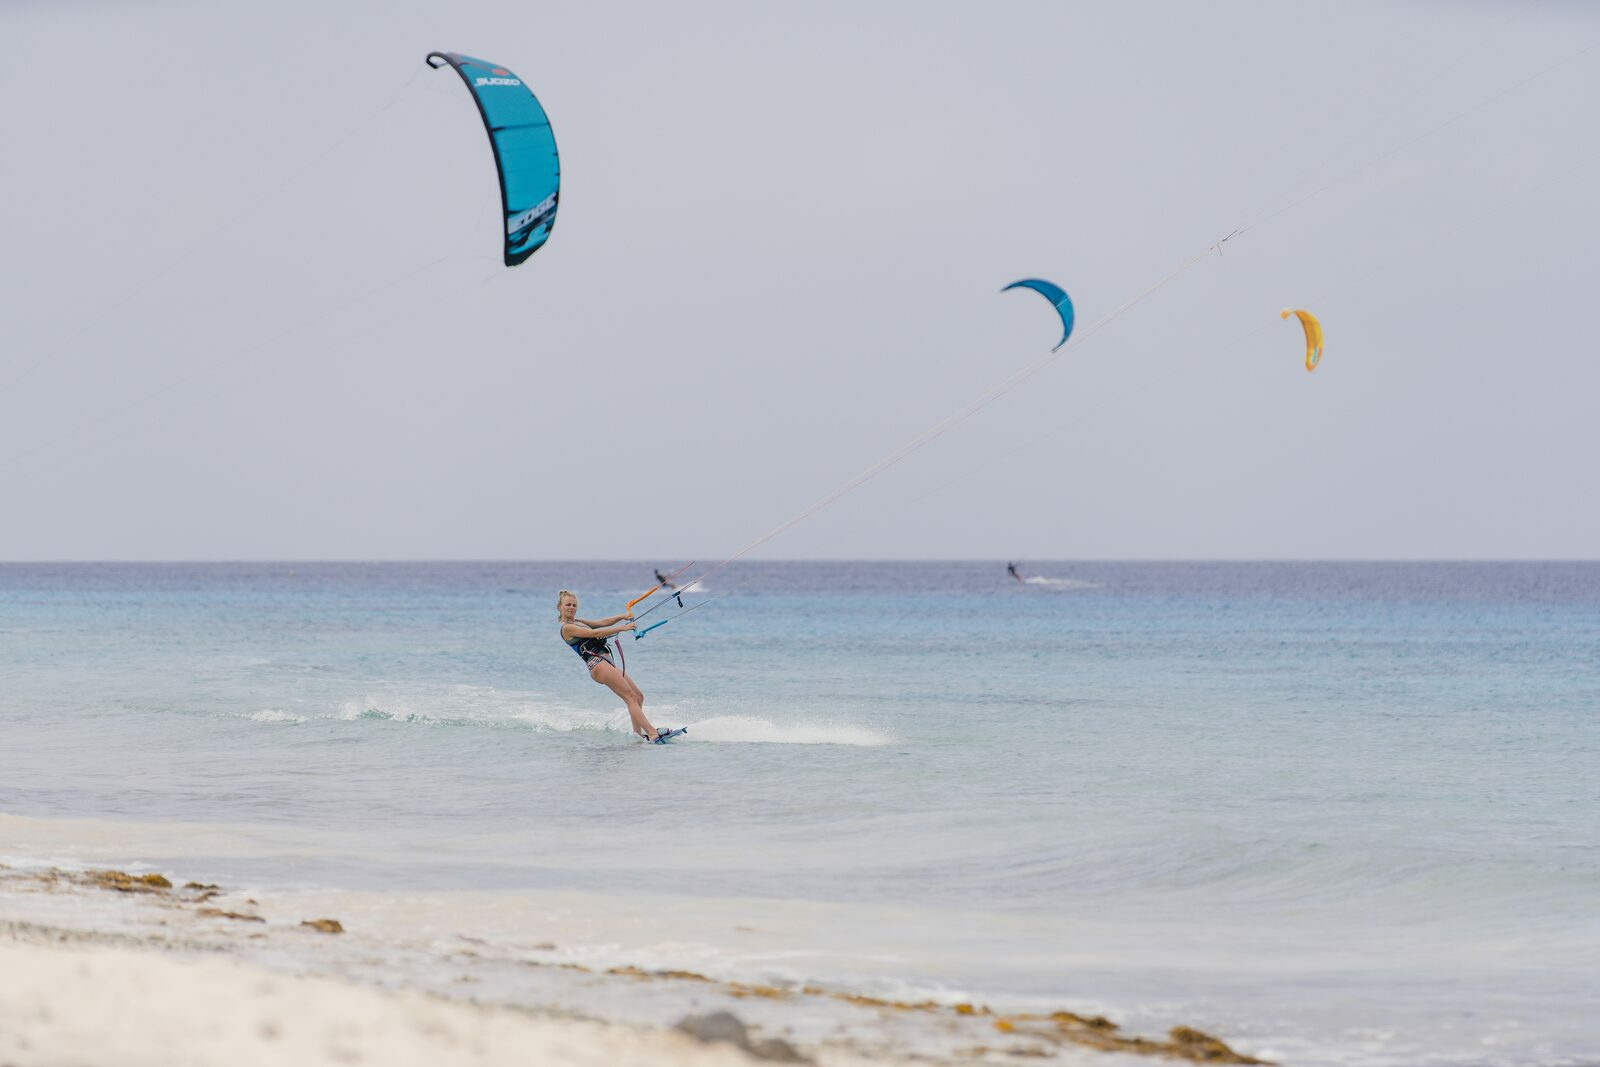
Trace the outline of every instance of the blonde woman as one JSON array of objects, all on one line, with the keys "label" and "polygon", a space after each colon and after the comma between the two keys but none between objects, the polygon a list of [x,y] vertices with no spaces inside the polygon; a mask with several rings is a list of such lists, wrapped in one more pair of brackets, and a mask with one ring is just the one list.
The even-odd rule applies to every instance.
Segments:
[{"label": "blonde woman", "polygon": [[594,681],[607,687],[625,702],[635,732],[651,742],[660,743],[666,731],[657,731],[643,711],[643,694],[630,678],[614,664],[607,639],[617,634],[634,630],[630,615],[618,615],[600,620],[582,620],[577,618],[578,598],[571,591],[561,590],[558,596],[558,614],[561,621],[561,636],[564,642],[580,656]]}]

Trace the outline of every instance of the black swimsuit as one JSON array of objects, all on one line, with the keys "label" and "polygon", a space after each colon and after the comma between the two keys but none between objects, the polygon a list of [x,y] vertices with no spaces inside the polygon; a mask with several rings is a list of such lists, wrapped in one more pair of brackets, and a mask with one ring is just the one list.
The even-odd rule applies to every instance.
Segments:
[{"label": "black swimsuit", "polygon": [[598,660],[614,666],[611,649],[606,639],[594,637],[562,638],[580,656],[587,668],[592,668],[594,661]]}]

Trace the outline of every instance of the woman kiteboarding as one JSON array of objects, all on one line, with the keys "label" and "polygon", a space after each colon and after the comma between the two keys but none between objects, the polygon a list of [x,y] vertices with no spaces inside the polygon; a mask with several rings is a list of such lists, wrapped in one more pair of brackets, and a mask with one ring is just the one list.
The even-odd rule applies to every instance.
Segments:
[{"label": "woman kiteboarding", "polygon": [[558,615],[561,621],[560,633],[564,642],[580,656],[594,681],[605,686],[622,699],[627,708],[634,731],[652,743],[663,743],[670,731],[658,731],[650,722],[643,710],[643,694],[629,676],[616,666],[607,638],[635,629],[631,614],[616,615],[602,620],[582,620],[577,618],[578,599],[571,591],[562,590],[558,595]]}]

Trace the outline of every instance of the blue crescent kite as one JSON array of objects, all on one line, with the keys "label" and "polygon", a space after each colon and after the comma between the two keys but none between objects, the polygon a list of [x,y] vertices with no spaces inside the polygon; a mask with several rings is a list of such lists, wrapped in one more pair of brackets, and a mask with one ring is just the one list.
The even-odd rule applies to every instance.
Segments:
[{"label": "blue crescent kite", "polygon": [[1075,313],[1073,305],[1067,293],[1058,286],[1050,282],[1038,279],[1024,279],[1012,283],[1000,291],[1004,292],[1020,287],[1030,289],[1039,293],[1054,305],[1061,318],[1063,327],[1063,335],[1052,351],[1058,350],[1070,337],[1075,323]]},{"label": "blue crescent kite", "polygon": [[504,263],[509,267],[522,263],[547,241],[554,224],[559,194],[559,161],[553,132],[545,112],[534,94],[508,68],[453,52],[431,52],[425,59],[433,69],[448,64],[458,73],[474,98],[488,134],[497,167],[505,222]]}]

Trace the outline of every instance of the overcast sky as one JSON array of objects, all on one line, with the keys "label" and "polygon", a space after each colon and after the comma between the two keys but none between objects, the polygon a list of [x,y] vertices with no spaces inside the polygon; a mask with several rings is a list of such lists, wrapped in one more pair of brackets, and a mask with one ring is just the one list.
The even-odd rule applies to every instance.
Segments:
[{"label": "overcast sky", "polygon": [[[1124,3],[548,4],[508,1],[169,3],[0,0],[0,289],[0,559],[722,558],[784,520],[1050,348],[1060,331],[1047,302],[1006,282],[1044,276],[1073,293],[1082,330],[1241,225],[1246,230],[963,425],[761,549],[763,557],[1126,558],[1594,558],[1600,555],[1600,505],[1593,443],[1600,406],[1594,315],[1600,224],[1600,8],[1581,4]],[[433,48],[502,62],[534,88],[552,118],[564,171],[560,213],[551,242],[523,267],[502,268],[494,167],[477,113],[455,74],[422,65]],[[1328,335],[1322,367],[1307,375],[1299,327],[1276,316],[1288,304],[1313,308]]]}]

